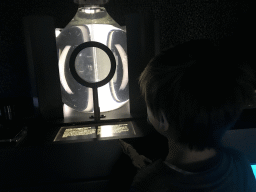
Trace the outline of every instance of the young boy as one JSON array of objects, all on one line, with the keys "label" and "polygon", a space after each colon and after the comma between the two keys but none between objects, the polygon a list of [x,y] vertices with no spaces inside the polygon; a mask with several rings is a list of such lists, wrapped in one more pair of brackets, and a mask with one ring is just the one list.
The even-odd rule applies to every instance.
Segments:
[{"label": "young boy", "polygon": [[234,149],[222,147],[221,140],[226,131],[233,127],[245,107],[249,105],[255,105],[255,86],[256,84],[255,75],[251,68],[240,58],[231,53],[216,47],[210,41],[204,40],[197,40],[188,42],[166,50],[151,60],[141,75],[139,80],[141,91],[147,106],[148,120],[158,132],[167,138],[169,143],[169,152],[165,160],[160,159],[146,166],[145,161],[150,162],[146,157],[138,155],[132,147],[126,148],[130,153],[133,158],[133,163],[140,169],[133,181],[130,192],[146,191],[223,191],[227,192],[256,191],[256,182],[249,162],[242,153]]}]

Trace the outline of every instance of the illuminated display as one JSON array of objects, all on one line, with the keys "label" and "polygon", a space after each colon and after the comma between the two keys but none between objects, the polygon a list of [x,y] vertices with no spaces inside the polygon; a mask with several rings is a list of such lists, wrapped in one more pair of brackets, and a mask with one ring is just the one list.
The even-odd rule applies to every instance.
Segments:
[{"label": "illuminated display", "polygon": [[67,137],[73,136],[88,135],[95,134],[95,131],[97,130],[90,128],[92,127],[85,127],[83,128],[74,128],[66,129],[62,137],[64,138]]},{"label": "illuminated display", "polygon": [[113,136],[117,134],[119,134],[125,132],[129,132],[128,124],[121,124],[119,125],[113,125],[99,126],[98,135],[101,135],[101,137],[106,137]]},{"label": "illuminated display", "polygon": [[[112,136],[117,133],[127,132],[129,131],[128,124],[122,124],[120,125],[111,125],[99,126],[98,132],[98,136],[99,134],[103,137],[110,136]],[[82,128],[72,128],[66,129],[62,137],[63,138],[73,136],[78,136],[85,135],[83,136],[95,134],[95,128],[89,127],[84,127]]]},{"label": "illuminated display", "polygon": [[[119,108],[126,104],[129,100],[129,89],[127,47],[126,36],[126,32],[125,28],[120,26],[111,18],[103,7],[90,7],[85,6],[79,8],[75,16],[63,30],[56,29],[56,39],[59,63],[58,62],[61,87],[62,98],[64,105],[64,117],[68,116],[69,113],[66,106],[79,112],[83,112],[90,113],[94,112],[93,103],[93,92],[91,88],[83,86],[75,80],[71,73],[69,68],[70,58],[75,49],[80,45],[86,42],[94,41],[103,44],[111,50],[116,60],[116,70],[113,78],[106,84],[98,88],[98,95],[100,111],[103,112],[111,111]],[[89,47],[80,51],[75,60],[75,68],[80,78],[87,82],[96,83],[104,79],[110,70],[110,61],[108,55],[103,51],[95,47]]]},{"label": "illuminated display", "polygon": [[[89,139],[96,138],[96,128],[93,126],[89,126],[91,127],[62,127],[56,137],[54,141],[71,140]],[[112,125],[102,125],[98,127],[98,132],[97,134],[100,135],[100,138],[115,137],[126,135],[135,135],[135,132],[132,124],[130,122],[128,123]]]}]

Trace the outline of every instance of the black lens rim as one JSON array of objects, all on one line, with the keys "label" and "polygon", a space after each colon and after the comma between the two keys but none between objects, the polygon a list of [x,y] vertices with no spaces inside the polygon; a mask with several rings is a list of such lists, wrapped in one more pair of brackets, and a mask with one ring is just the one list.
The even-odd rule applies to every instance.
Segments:
[{"label": "black lens rim", "polygon": [[[113,77],[115,73],[116,69],[116,61],[113,53],[108,47],[101,43],[93,41],[89,41],[91,42],[86,42],[81,44],[77,47],[75,49],[71,54],[69,63],[70,71],[74,79],[79,83],[84,86],[92,88],[97,88],[102,86],[108,83]],[[75,60],[77,56],[80,52],[81,51],[86,48],[90,48],[88,47],[94,47],[102,49],[108,56],[110,60],[111,64],[111,68],[109,73],[107,77],[104,79],[98,82],[92,83],[88,82],[80,77],[77,73],[75,67]]]}]

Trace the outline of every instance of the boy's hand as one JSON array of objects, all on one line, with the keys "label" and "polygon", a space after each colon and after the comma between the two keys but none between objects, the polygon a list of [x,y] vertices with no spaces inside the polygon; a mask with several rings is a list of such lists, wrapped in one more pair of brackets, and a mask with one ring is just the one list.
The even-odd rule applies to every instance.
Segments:
[{"label": "boy's hand", "polygon": [[147,166],[148,165],[152,163],[152,161],[144,156],[142,155],[140,155],[138,156],[133,159],[132,160],[133,165],[137,168],[140,169]]},{"label": "boy's hand", "polygon": [[152,161],[144,156],[143,155],[139,155],[135,149],[129,144],[120,139],[119,140],[119,141],[123,150],[123,152],[131,158],[133,164],[136,168],[140,169],[152,163]]}]

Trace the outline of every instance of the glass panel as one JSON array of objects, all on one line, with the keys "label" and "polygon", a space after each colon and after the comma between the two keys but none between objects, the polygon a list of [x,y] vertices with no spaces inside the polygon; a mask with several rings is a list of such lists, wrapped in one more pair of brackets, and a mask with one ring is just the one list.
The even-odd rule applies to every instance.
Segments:
[{"label": "glass panel", "polygon": [[[60,33],[58,28],[56,32],[57,40],[56,38],[59,60],[59,70],[61,86],[62,98],[63,103],[74,110],[80,112],[86,112],[93,113],[93,99],[91,89],[80,84],[74,79],[70,71],[69,66],[70,57],[77,46],[86,42],[93,41],[101,43],[107,46],[113,53],[115,57],[117,67],[114,77],[105,85],[98,88],[100,112],[106,112],[111,111],[121,107],[129,101],[129,88],[127,52],[126,37],[126,31],[121,27],[111,18],[103,7],[96,7],[83,7],[78,9],[77,13],[68,25]],[[77,56],[75,62],[75,67],[78,74],[81,78],[90,83],[98,82],[106,78],[109,73],[111,66],[109,57],[103,50],[94,47],[82,50]]]},{"label": "glass panel", "polygon": [[[54,140],[54,142],[59,141],[77,141],[88,140],[96,138],[96,130],[95,126],[91,126],[85,127],[87,126],[84,126],[80,127],[61,127],[59,131]],[[102,125],[98,127],[98,132],[97,134],[101,140],[105,138],[111,138],[132,137],[136,135],[136,133],[133,124],[130,122],[124,122],[120,124],[118,124]]]}]

